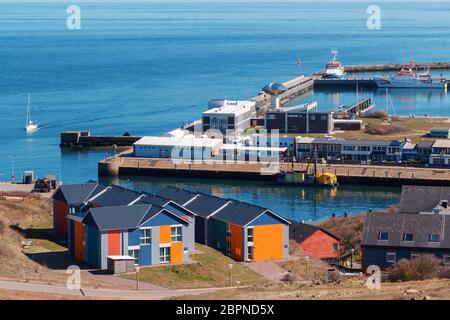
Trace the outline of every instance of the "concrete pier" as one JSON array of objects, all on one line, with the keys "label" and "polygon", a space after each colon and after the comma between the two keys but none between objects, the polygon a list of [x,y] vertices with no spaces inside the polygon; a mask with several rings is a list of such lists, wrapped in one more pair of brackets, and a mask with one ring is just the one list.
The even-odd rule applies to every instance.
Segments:
[{"label": "concrete pier", "polygon": [[[354,65],[350,65],[344,66],[344,70],[349,73],[362,72],[366,72],[389,71],[397,71],[403,68],[411,67],[410,66],[409,62],[408,64],[376,64]],[[450,69],[450,62],[426,62],[422,63],[414,63],[415,68],[419,70],[426,69]]]},{"label": "concrete pier", "polygon": [[[116,157],[99,161],[99,176],[163,176],[216,179],[255,180],[271,181],[275,182],[279,173],[283,170],[291,169],[292,164],[284,163],[277,164],[273,163],[250,163],[241,161],[232,163],[215,163],[211,161],[198,162],[178,164],[170,159],[157,159],[126,157]],[[378,185],[383,186],[399,186],[407,184],[450,186],[450,169],[424,168],[397,166],[383,166],[371,165],[367,166],[334,164],[326,165],[318,164],[318,172],[328,172],[336,174],[340,184]],[[305,170],[308,164],[294,163],[294,170]]]}]

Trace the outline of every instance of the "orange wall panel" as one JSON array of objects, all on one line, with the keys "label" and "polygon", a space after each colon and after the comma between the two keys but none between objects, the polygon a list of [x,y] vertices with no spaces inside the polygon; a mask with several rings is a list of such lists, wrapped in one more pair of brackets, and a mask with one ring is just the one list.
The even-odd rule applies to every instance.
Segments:
[{"label": "orange wall panel", "polygon": [[275,224],[273,225],[268,225],[254,226],[253,229],[254,248],[253,259],[255,261],[261,260],[265,260],[282,259],[283,257],[284,238],[283,235],[283,225],[279,224]]},{"label": "orange wall panel", "polygon": [[79,260],[84,260],[84,247],[83,243],[84,239],[84,227],[82,223],[78,221],[74,221],[74,257]]},{"label": "orange wall panel", "polygon": [[[337,240],[321,230],[317,230],[309,237],[300,244],[301,248],[306,255],[308,255],[320,258],[339,258],[339,244],[338,240]],[[337,244],[338,251],[333,251],[333,243]]]},{"label": "orange wall panel", "polygon": [[160,233],[159,231],[160,237],[160,243],[162,244],[171,243],[171,229],[170,225],[166,225],[168,226],[160,226]]},{"label": "orange wall panel", "polygon": [[229,240],[231,243],[231,257],[236,260],[243,260],[243,228],[240,226],[232,224],[230,224],[231,233],[231,237]]},{"label": "orange wall panel", "polygon": [[171,244],[171,248],[170,251],[171,255],[170,259],[171,259],[170,263],[179,263],[183,262],[183,247],[181,242],[176,242]]},{"label": "orange wall panel", "polygon": [[64,201],[58,200],[54,200],[54,206],[55,224],[54,228],[57,235],[63,237],[67,238],[68,230],[68,222],[66,217],[68,213],[68,205]]},{"label": "orange wall panel", "polygon": [[112,231],[108,231],[108,255],[119,255],[121,254],[120,249],[120,240],[121,234],[120,230],[110,230]]}]

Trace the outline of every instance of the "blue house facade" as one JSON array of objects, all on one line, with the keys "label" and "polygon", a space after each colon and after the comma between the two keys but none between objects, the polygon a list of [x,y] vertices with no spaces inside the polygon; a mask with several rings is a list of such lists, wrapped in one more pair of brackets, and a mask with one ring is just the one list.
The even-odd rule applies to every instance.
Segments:
[{"label": "blue house facade", "polygon": [[187,229],[190,222],[163,208],[150,205],[137,205],[133,206],[122,206],[95,208],[90,209],[82,222],[86,226],[85,241],[85,255],[87,264],[100,269],[107,269],[107,256],[130,256],[135,259],[135,263],[142,266],[162,264],[179,263],[189,261],[189,251],[190,235]]}]

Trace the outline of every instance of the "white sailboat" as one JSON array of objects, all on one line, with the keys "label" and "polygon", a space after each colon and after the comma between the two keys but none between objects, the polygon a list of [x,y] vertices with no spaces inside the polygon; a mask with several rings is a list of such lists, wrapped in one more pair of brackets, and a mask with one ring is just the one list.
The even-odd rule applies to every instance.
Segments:
[{"label": "white sailboat", "polygon": [[38,125],[31,120],[31,95],[29,92],[28,101],[27,112],[27,116],[26,120],[25,129],[27,133],[31,133],[36,131],[39,129]]}]

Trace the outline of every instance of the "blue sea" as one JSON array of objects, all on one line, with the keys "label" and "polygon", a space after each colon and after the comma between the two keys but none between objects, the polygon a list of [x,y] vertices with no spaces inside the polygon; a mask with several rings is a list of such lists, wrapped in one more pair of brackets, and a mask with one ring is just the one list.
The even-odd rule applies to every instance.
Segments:
[{"label": "blue sea", "polygon": [[[412,58],[416,61],[450,61],[450,3],[434,2],[405,3],[381,2],[381,30],[368,30],[366,24],[368,2],[229,2],[140,2],[89,3],[81,2],[81,30],[68,30],[66,26],[68,2],[46,3],[0,3],[0,180],[10,178],[13,162],[15,175],[19,178],[23,170],[34,170],[36,175],[55,174],[66,183],[97,179],[97,162],[105,156],[105,151],[77,152],[60,152],[58,135],[65,130],[87,130],[95,134],[113,134],[158,135],[200,117],[210,98],[244,99],[256,95],[261,87],[272,81],[285,81],[299,74],[309,74],[321,69],[329,59],[331,49],[338,49],[343,64],[386,63],[406,63]],[[153,191],[166,184],[199,189],[271,207],[292,218],[317,220],[333,213],[358,212],[369,209],[381,209],[398,201],[399,189],[376,189],[368,187],[340,187],[336,193],[322,190],[297,188],[276,188],[270,185],[225,181],[129,178],[115,181],[133,187]],[[390,94],[397,114],[450,115],[450,103],[445,92],[412,91]],[[356,100],[356,91],[316,92],[298,101],[318,100],[320,110],[331,110]],[[32,99],[32,116],[42,128],[30,137],[24,131],[28,91]],[[384,94],[363,89],[363,94],[372,97],[379,107],[384,108]],[[301,66],[296,65],[300,56]]]}]

